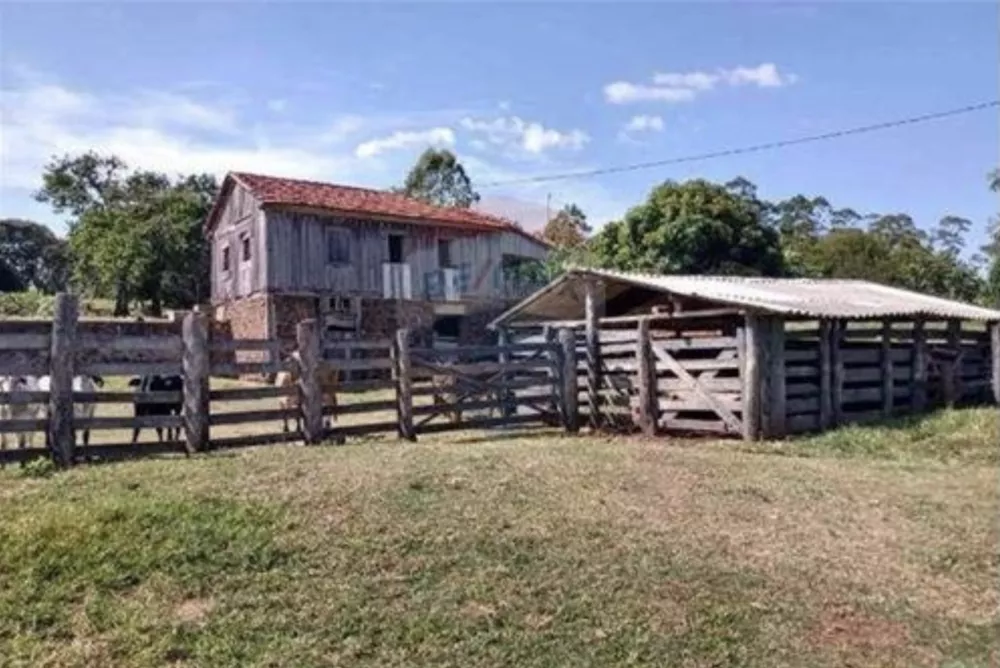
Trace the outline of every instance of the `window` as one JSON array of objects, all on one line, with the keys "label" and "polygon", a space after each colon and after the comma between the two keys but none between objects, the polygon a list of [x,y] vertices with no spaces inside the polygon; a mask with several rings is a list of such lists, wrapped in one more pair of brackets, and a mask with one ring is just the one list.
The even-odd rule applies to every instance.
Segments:
[{"label": "window", "polygon": [[245,235],[241,237],[241,258],[243,262],[248,262],[251,258],[251,241],[249,235]]},{"label": "window", "polygon": [[403,263],[403,235],[391,234],[388,237],[388,243],[389,263]]},{"label": "window", "polygon": [[222,271],[226,272],[230,270],[230,250],[229,246],[223,246],[222,249],[221,261],[222,267]]},{"label": "window", "polygon": [[452,268],[450,249],[450,240],[438,240],[438,259],[439,267],[444,268]]},{"label": "window", "polygon": [[329,229],[327,239],[327,260],[329,264],[350,264],[350,231],[342,229]]},{"label": "window", "polygon": [[352,309],[352,301],[350,297],[345,297],[336,296],[328,298],[328,311],[336,313],[350,313]]}]

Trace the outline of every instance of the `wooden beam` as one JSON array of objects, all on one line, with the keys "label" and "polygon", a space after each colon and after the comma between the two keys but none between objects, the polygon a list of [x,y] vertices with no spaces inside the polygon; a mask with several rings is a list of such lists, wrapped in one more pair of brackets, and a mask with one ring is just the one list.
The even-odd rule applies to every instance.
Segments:
[{"label": "wooden beam", "polygon": [[649,320],[643,319],[638,322],[638,340],[636,353],[637,359],[636,385],[638,389],[638,406],[639,410],[638,425],[645,436],[655,436],[658,416],[658,407],[655,388],[656,379],[650,342]]},{"label": "wooden beam", "polygon": [[926,410],[927,404],[928,355],[925,322],[921,320],[915,320],[913,328],[913,341],[911,370],[913,391],[911,398],[911,405],[913,413],[921,413]]},{"label": "wooden beam", "polygon": [[947,329],[946,340],[949,353],[953,351],[955,355],[941,364],[943,390],[945,405],[950,408],[954,407],[961,394],[959,371],[961,363],[961,324],[959,320],[952,319],[947,322]]},{"label": "wooden beam", "polygon": [[396,336],[396,358],[398,370],[398,388],[397,392],[398,412],[398,432],[401,437],[411,441],[416,441],[416,434],[414,430],[413,415],[412,371],[409,344],[410,333],[408,329],[404,328],[398,330]]},{"label": "wooden beam", "polygon": [[70,467],[74,460],[75,435],[74,430],[74,408],[72,388],[75,358],[78,314],[78,302],[76,296],[66,293],[58,293],[55,300],[53,324],[51,334],[50,362],[49,435],[49,445],[58,466]]},{"label": "wooden beam", "polygon": [[771,438],[783,438],[786,434],[786,420],[785,335],[783,319],[773,316],[770,320],[769,333],[769,365],[768,376],[770,387],[770,395],[769,434]]},{"label": "wooden beam", "polygon": [[588,279],[585,283],[585,337],[588,390],[588,411],[591,430],[597,430],[601,427],[600,388],[602,383],[601,374],[600,341],[597,308],[597,282]]},{"label": "wooden beam", "polygon": [[563,412],[564,426],[568,433],[577,433],[579,429],[578,399],[576,359],[576,341],[575,332],[570,328],[564,328],[559,331],[558,337],[561,348],[562,367],[561,371]]},{"label": "wooden beam", "polygon": [[743,341],[744,353],[741,365],[742,379],[743,410],[742,415],[744,440],[752,441],[760,439],[761,381],[761,364],[762,322],[759,316],[749,313],[745,318],[745,324],[742,337]]},{"label": "wooden beam", "polygon": [[828,429],[831,425],[833,417],[832,396],[832,322],[828,319],[820,320],[819,339],[819,428],[823,430]]},{"label": "wooden beam", "polygon": [[887,418],[892,416],[894,399],[894,379],[892,353],[892,321],[885,321],[882,327],[880,347],[880,360],[882,389],[881,393],[883,416]]},{"label": "wooden beam", "polygon": [[323,435],[323,420],[322,409],[323,395],[319,384],[320,336],[317,322],[314,318],[298,322],[296,333],[299,368],[299,403],[303,418],[304,440],[306,444],[315,444],[321,442]]},{"label": "wooden beam", "polygon": [[187,450],[189,454],[206,450],[209,445],[209,374],[210,366],[207,322],[204,314],[191,312],[185,316],[182,326],[183,352],[183,380],[184,386],[183,409],[185,440]]},{"label": "wooden beam", "polygon": [[1000,405],[1000,323],[993,323],[990,325],[991,345],[991,375],[993,398],[996,403]]},{"label": "wooden beam", "polygon": [[846,328],[845,320],[837,319],[831,322],[830,340],[831,362],[831,383],[830,392],[832,412],[832,421],[835,426],[843,425],[843,397],[845,369],[844,364],[844,332]]},{"label": "wooden beam", "polygon": [[[744,312],[740,309],[725,308],[721,309],[709,309],[679,313],[641,314],[603,317],[599,319],[601,325],[614,324],[637,324],[640,319],[647,319],[654,321],[679,321],[723,317],[735,317],[742,316]],[[582,320],[561,320],[505,323],[505,327],[516,328],[537,328],[545,325],[558,328],[569,327],[586,327],[586,317]]]}]

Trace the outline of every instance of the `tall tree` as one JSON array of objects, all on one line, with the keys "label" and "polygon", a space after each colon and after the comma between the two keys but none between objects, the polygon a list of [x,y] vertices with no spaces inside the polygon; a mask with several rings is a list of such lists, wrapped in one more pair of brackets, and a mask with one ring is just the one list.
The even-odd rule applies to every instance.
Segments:
[{"label": "tall tree", "polygon": [[14,276],[16,280],[4,282],[8,285],[19,285],[24,289],[31,287],[43,292],[52,293],[64,289],[68,280],[69,262],[66,242],[55,235],[47,226],[27,220],[11,219],[2,219],[0,223],[0,259],[7,271]]},{"label": "tall tree", "polygon": [[586,242],[591,230],[585,214],[576,204],[571,203],[564,206],[552,219],[547,222],[542,234],[543,239],[558,249],[574,249],[583,246]]},{"label": "tall tree", "polygon": [[[988,266],[984,290],[984,297],[988,303],[995,307],[1000,308],[1000,212],[990,220],[988,231],[988,241],[981,249],[987,258]],[[994,169],[988,176],[988,182],[990,190],[996,193],[1000,193],[1000,169]]]},{"label": "tall tree", "polygon": [[125,164],[116,157],[88,154],[58,158],[47,165],[42,188],[36,195],[38,200],[51,203],[56,211],[71,213],[69,241],[76,283],[98,296],[114,296],[116,315],[126,315],[132,300],[147,300],[157,314],[165,303],[177,306],[190,306],[202,293],[206,272],[207,242],[201,237],[201,224],[216,190],[214,177],[203,175],[183,178],[173,181],[165,175],[147,171],[129,173]]},{"label": "tall tree", "polygon": [[480,196],[473,188],[472,184],[464,168],[454,153],[446,149],[427,148],[420,156],[408,174],[400,191],[407,196],[440,206],[467,208],[479,201]]},{"label": "tall tree", "polygon": [[653,189],[646,202],[629,210],[623,220],[607,224],[594,239],[593,248],[597,262],[606,267],[663,273],[779,275],[784,271],[778,233],[764,220],[764,205],[756,198],[755,189],[743,178],[728,187],[699,179],[681,183],[667,181]]}]

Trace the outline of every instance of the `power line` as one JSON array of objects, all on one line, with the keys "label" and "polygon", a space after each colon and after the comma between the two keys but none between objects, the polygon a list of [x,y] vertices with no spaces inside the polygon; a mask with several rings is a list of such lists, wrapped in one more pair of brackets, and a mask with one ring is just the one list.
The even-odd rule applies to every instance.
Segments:
[{"label": "power line", "polygon": [[959,108],[825,133],[705,153],[614,167],[559,173],[476,184],[476,188],[482,188],[529,183],[536,183],[642,170],[657,167],[750,153],[862,134],[961,115],[1000,106],[1000,100],[993,100]]}]

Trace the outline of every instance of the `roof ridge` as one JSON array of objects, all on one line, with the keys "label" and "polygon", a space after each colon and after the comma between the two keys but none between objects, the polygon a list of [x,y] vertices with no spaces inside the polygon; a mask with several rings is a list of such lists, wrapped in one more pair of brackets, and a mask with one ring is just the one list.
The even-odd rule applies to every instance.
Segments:
[{"label": "roof ridge", "polygon": [[233,171],[229,173],[236,178],[243,177],[249,177],[291,182],[307,185],[339,188],[370,192],[378,194],[399,195],[389,190],[384,190],[363,186],[351,185],[318,180],[279,176],[259,173],[257,172]]}]

